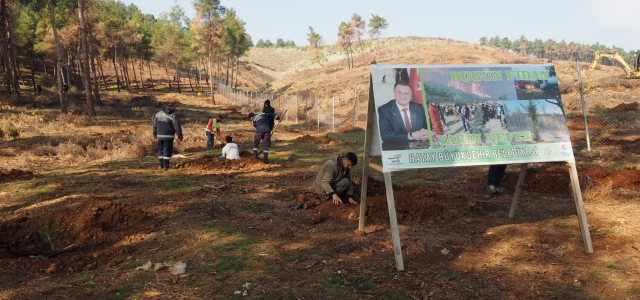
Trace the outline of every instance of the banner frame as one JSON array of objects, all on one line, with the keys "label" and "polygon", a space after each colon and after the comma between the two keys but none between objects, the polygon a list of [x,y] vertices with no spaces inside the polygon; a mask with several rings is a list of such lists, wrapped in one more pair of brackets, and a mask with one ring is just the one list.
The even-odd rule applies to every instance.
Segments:
[{"label": "banner frame", "polygon": [[[368,104],[366,122],[365,137],[363,159],[363,166],[361,186],[359,223],[358,228],[358,234],[364,234],[366,218],[366,200],[368,183],[369,167],[383,173],[388,207],[396,267],[398,271],[404,271],[404,265],[397,221],[391,175],[391,172],[384,172],[382,167],[369,161],[372,154],[372,143],[374,130],[373,126],[377,126],[377,120],[372,76],[370,72],[368,96]],[[585,251],[587,253],[592,253],[594,252],[585,212],[576,166],[574,162],[566,161],[571,180],[571,188],[574,200]],[[527,169],[528,163],[521,163],[519,175],[508,215],[510,218],[514,218]]]}]

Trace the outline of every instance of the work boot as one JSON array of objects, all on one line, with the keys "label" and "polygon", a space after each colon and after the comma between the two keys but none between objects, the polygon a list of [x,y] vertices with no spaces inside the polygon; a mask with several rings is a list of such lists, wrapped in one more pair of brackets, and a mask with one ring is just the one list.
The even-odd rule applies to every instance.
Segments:
[{"label": "work boot", "polygon": [[493,185],[489,185],[488,188],[488,192],[491,194],[501,194],[505,191],[501,188],[497,187]]},{"label": "work boot", "polygon": [[253,150],[253,158],[256,159],[258,158],[258,151],[257,150]]},{"label": "work boot", "polygon": [[268,152],[264,152],[263,162],[266,164],[270,163],[269,162],[268,157]]}]

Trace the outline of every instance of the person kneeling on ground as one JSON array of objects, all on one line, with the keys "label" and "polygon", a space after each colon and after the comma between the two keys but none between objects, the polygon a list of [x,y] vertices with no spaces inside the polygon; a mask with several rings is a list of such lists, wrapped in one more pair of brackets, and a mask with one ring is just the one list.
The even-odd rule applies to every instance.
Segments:
[{"label": "person kneeling on ground", "polygon": [[335,155],[333,156],[323,164],[313,184],[314,190],[326,201],[331,199],[334,204],[338,205],[347,204],[355,205],[359,203],[353,199],[353,181],[350,174],[350,169],[357,164],[357,156],[353,152],[349,152],[344,155]]},{"label": "person kneeling on ground", "polygon": [[222,156],[219,157],[220,160],[229,160],[240,159],[238,146],[237,144],[232,142],[232,138],[231,136],[227,136],[225,137],[226,145],[223,147],[222,152]]}]

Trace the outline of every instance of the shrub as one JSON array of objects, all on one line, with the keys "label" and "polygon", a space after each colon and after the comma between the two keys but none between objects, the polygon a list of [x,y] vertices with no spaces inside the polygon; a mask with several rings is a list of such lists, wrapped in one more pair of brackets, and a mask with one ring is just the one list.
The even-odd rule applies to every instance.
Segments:
[{"label": "shrub", "polygon": [[40,75],[39,80],[40,85],[46,87],[52,87],[53,85],[53,81],[51,77],[46,73],[44,73]]},{"label": "shrub", "polygon": [[4,139],[12,139],[20,136],[20,129],[10,124],[3,124],[0,128],[0,136],[1,134]]}]

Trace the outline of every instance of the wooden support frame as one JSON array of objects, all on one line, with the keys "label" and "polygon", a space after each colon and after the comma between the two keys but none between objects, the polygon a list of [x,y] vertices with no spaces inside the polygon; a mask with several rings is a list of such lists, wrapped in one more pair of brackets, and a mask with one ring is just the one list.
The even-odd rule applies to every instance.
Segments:
[{"label": "wooden support frame", "polygon": [[[371,146],[378,137],[373,134],[378,131],[373,82],[371,73],[370,77],[367,114],[366,120],[365,141],[362,163],[363,167],[361,186],[360,209],[358,232],[363,233],[365,229],[367,192],[369,173],[369,168],[380,172],[384,175],[387,203],[389,212],[390,226],[396,263],[396,267],[398,271],[404,271],[404,265],[400,239],[400,234],[397,220],[391,175],[391,172],[384,172],[384,168],[370,162],[370,156],[375,156],[382,155],[381,150]],[[571,179],[571,187],[574,198],[579,223],[586,252],[593,253],[593,248],[585,212],[576,168],[575,161],[566,161]],[[518,179],[509,212],[509,218],[513,218],[518,205],[523,183],[525,178],[528,163],[522,163],[520,162],[529,160],[520,160],[513,163],[520,163],[520,170]]]},{"label": "wooden support frame", "polygon": [[[579,183],[577,170],[574,162],[567,162],[567,166],[571,180],[571,189],[574,200],[584,246],[587,253],[593,253],[593,247],[587,221]],[[527,164],[523,163],[520,168],[520,171],[515,191],[513,197],[508,217],[513,219],[519,200],[519,198],[526,172]]]}]

